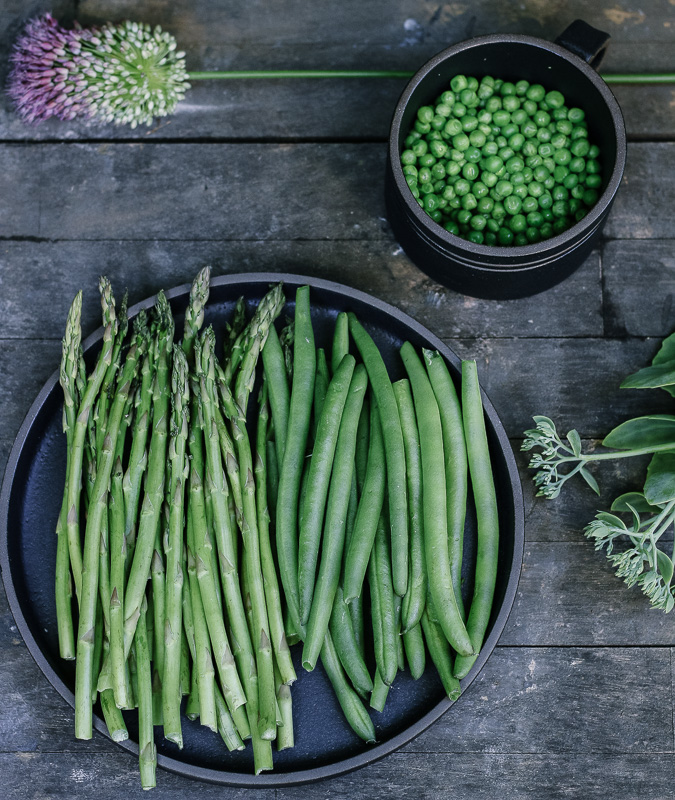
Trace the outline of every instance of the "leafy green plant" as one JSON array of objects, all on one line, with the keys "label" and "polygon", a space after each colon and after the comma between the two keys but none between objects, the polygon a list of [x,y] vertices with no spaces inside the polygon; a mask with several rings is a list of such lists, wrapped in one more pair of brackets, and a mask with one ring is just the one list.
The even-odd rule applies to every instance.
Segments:
[{"label": "leafy green plant", "polygon": [[[669,613],[675,606],[675,588],[673,581],[675,554],[665,552],[662,539],[675,520],[675,415],[653,414],[627,420],[609,432],[602,442],[607,452],[583,453],[580,436],[576,430],[569,431],[563,440],[550,417],[534,416],[535,428],[525,431],[525,437],[521,450],[527,451],[538,448],[530,460],[529,467],[536,470],[533,480],[537,488],[537,495],[550,499],[557,497],[566,481],[578,473],[599,494],[598,483],[587,467],[593,462],[652,454],[643,489],[623,494],[613,501],[610,512],[600,511],[584,530],[585,535],[593,541],[597,550],[604,550],[618,577],[623,578],[628,586],[638,585],[654,607]],[[620,388],[644,389],[661,388],[675,398],[675,334],[671,334],[664,342],[650,365],[627,377]],[[619,514],[627,516],[626,522]]]}]

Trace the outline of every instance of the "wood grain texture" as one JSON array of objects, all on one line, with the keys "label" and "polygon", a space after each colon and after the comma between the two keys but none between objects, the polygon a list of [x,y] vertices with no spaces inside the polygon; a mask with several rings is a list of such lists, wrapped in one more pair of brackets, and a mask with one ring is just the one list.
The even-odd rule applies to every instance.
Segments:
[{"label": "wood grain texture", "polygon": [[[392,240],[385,213],[382,180],[386,155],[385,144],[163,144],[151,142],[86,144],[76,142],[65,144],[0,145],[0,167],[13,191],[0,197],[0,213],[6,220],[3,237],[36,237],[54,240],[175,239],[240,240],[306,239],[333,240]],[[626,174],[605,228],[607,238],[634,239],[667,237],[671,222],[669,211],[675,190],[668,176],[675,170],[675,143],[649,144],[630,144]]]},{"label": "wood grain texture", "polygon": [[[574,426],[590,451],[613,426],[638,413],[673,413],[672,399],[664,393],[619,390],[621,379],[649,362],[663,337],[675,330],[675,187],[675,88],[614,86],[630,140],[625,177],[598,246],[574,276],[546,293],[516,301],[484,301],[458,295],[427,278],[401,251],[386,221],[382,185],[389,123],[405,80],[196,82],[173,116],[143,130],[54,122],[33,128],[20,123],[5,93],[0,94],[0,463],[3,470],[16,432],[41,386],[58,367],[65,315],[76,290],[84,289],[83,327],[86,336],[100,326],[97,278],[107,273],[119,298],[126,287],[132,303],[191,280],[199,268],[211,263],[214,275],[267,271],[291,272],[335,280],[394,304],[434,331],[461,357],[477,358],[480,378],[510,437],[523,484],[526,518],[524,563],[514,608],[499,644],[476,681],[446,715],[406,748],[363,770],[310,786],[262,791],[221,788],[158,771],[158,796],[266,800],[380,800],[385,798],[543,800],[664,800],[672,796],[675,765],[675,645],[673,617],[652,610],[638,589],[628,590],[583,535],[583,527],[620,492],[642,485],[647,458],[612,462],[593,468],[602,490],[598,498],[582,482],[570,482],[557,502],[537,498],[520,444],[533,414],[551,415],[562,434]],[[6,0],[0,6],[0,84],[5,85],[10,47],[29,16],[49,10],[62,22],[94,23],[130,17],[162,25],[175,34],[191,69],[322,68],[415,70],[439,50],[469,37],[498,32],[516,32],[553,39],[577,16],[612,35],[601,72],[671,71],[675,33],[672,0],[627,4],[578,0],[513,4],[489,0],[440,4],[419,0],[236,2],[201,0]],[[143,797],[136,760],[98,733],[90,743],[73,739],[73,712],[42,675],[23,644],[0,587],[0,670],[6,702],[0,708],[0,769],[3,800]]]}]

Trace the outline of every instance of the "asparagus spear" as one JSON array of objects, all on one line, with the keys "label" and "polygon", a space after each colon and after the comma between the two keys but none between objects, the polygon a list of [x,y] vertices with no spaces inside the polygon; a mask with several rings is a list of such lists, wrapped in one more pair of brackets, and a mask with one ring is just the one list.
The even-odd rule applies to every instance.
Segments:
[{"label": "asparagus spear", "polygon": [[151,668],[150,659],[150,648],[148,640],[146,620],[147,604],[144,596],[140,608],[139,618],[134,642],[137,668],[138,701],[139,739],[139,763],[142,787],[146,790],[155,786],[155,780],[157,753],[154,741]]},{"label": "asparagus spear", "polygon": [[106,433],[98,459],[96,481],[93,490],[85,532],[82,577],[82,594],[80,600],[80,614],[78,628],[75,699],[75,732],[77,738],[89,739],[92,735],[92,710],[91,695],[96,604],[98,589],[99,548],[102,516],[107,512],[107,497],[116,443],[125,407],[138,366],[139,350],[138,344],[134,342],[128,352],[111,407]]},{"label": "asparagus spear", "polygon": [[[81,317],[82,293],[80,290],[74,298],[69,311],[65,333],[62,343],[62,357],[60,371],[60,382],[64,395],[63,418],[63,430],[66,434],[67,456],[66,476],[69,474],[79,396],[78,381],[79,358],[81,342]],[[63,500],[56,527],[57,544],[55,587],[57,624],[60,654],[62,658],[70,660],[75,659],[75,645],[71,603],[72,597],[72,584],[70,570],[70,560],[66,527],[68,491],[68,483],[64,482]]]},{"label": "asparagus spear", "polygon": [[169,453],[170,475],[170,514],[166,554],[165,660],[163,678],[163,716],[165,737],[182,748],[182,735],[180,717],[181,692],[180,684],[183,574],[182,560],[183,548],[185,477],[187,473],[186,464],[186,449],[188,433],[189,409],[188,368],[185,354],[182,349],[176,348],[173,354],[171,435]]},{"label": "asparagus spear", "polygon": [[211,268],[207,265],[196,276],[191,286],[188,305],[185,314],[183,339],[181,345],[189,364],[191,363],[195,339],[203,323],[205,307],[209,296]]},{"label": "asparagus spear", "polygon": [[157,318],[157,350],[156,361],[157,367],[153,385],[152,414],[152,431],[148,453],[148,463],[145,478],[145,490],[139,518],[138,529],[133,558],[125,591],[125,652],[128,653],[136,626],[139,612],[150,570],[156,537],[159,526],[164,493],[169,411],[169,383],[170,357],[173,344],[174,323],[165,295],[161,291],[157,298],[156,310]]},{"label": "asparagus spear", "polygon": [[68,466],[66,506],[68,510],[66,518],[66,528],[71,568],[78,601],[81,601],[82,571],[82,552],[80,538],[80,501],[84,442],[90,420],[91,412],[112,357],[112,352],[118,325],[115,310],[115,303],[110,282],[102,276],[99,283],[103,316],[104,333],[102,347],[94,369],[88,380],[78,410],[73,435]]}]

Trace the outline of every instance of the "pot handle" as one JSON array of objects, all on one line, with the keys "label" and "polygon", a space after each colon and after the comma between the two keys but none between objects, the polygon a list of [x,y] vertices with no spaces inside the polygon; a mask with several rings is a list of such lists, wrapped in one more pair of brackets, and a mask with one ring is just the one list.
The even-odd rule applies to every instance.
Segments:
[{"label": "pot handle", "polygon": [[580,57],[596,70],[598,68],[605,54],[610,37],[610,35],[590,25],[581,19],[576,19],[555,39],[555,43],[564,47],[574,54]]}]

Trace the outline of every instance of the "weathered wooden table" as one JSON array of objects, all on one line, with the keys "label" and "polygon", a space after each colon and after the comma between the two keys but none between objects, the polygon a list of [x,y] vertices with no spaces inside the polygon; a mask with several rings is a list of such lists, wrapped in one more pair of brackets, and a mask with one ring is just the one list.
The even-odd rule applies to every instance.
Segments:
[{"label": "weathered wooden table", "polygon": [[[85,290],[85,335],[97,328],[96,277],[106,274],[135,301],[188,280],[207,262],[217,275],[245,271],[288,271],[338,280],[395,304],[437,333],[459,354],[478,358],[482,383],[504,421],[522,470],[526,507],[526,546],[519,592],[507,628],[481,675],[447,715],[404,749],[354,774],[299,789],[254,792],[200,785],[160,770],[157,796],[280,798],[348,797],[659,798],[674,796],[675,617],[652,611],[638,590],[627,590],[582,535],[583,526],[621,490],[639,485],[645,462],[599,470],[602,498],[575,484],[557,503],[535,499],[519,441],[535,412],[554,416],[563,430],[576,426],[588,447],[630,414],[670,410],[665,393],[618,390],[622,377],[644,365],[675,326],[675,143],[675,91],[672,86],[614,88],[626,118],[629,144],[626,174],[601,245],[566,283],[531,299],[504,302],[475,300],[446,290],[420,274],[397,245],[385,219],[382,185],[389,118],[405,80],[197,82],[174,116],[142,131],[56,123],[30,129],[19,122],[5,98],[0,113],[0,456],[3,467],[15,434],[36,393],[58,364],[63,324],[69,303],[79,287]],[[4,84],[9,47],[29,16],[49,9],[62,21],[94,22],[129,17],[166,26],[187,52],[189,69],[350,68],[413,70],[446,45],[483,33],[518,32],[553,38],[578,16],[612,35],[603,70],[609,72],[672,70],[675,47],[674,1],[510,4],[487,0],[441,4],[412,0],[384,0],[304,3],[98,0],[7,0],[0,10],[0,78]],[[87,743],[73,739],[73,712],[42,676],[18,634],[3,592],[0,596],[0,796],[7,798],[141,797],[136,760],[99,734]]]}]

